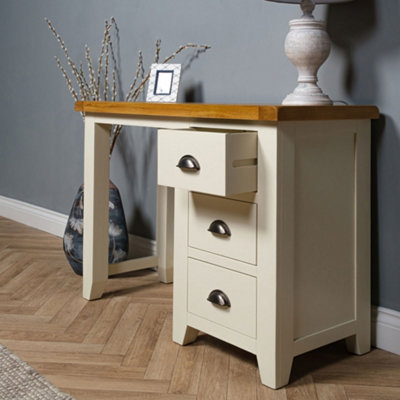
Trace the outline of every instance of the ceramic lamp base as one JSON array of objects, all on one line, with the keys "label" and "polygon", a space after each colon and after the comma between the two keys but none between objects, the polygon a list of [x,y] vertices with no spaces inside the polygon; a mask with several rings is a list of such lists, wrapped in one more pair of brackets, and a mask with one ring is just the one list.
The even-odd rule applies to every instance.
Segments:
[{"label": "ceramic lamp base", "polygon": [[317,84],[317,72],[320,67],[328,57],[330,50],[330,41],[323,22],[315,20],[312,15],[304,15],[302,18],[293,20],[289,22],[290,30],[285,41],[285,52],[288,58],[298,70],[298,85],[295,90],[284,99],[283,104],[288,105],[331,105],[332,102],[328,96],[324,94]]}]

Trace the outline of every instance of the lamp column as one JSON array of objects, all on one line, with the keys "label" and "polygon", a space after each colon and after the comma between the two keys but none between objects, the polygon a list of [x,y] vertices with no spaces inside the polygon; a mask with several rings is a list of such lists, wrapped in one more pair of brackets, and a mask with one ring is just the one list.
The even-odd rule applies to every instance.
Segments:
[{"label": "lamp column", "polygon": [[332,102],[328,95],[324,94],[317,84],[318,79],[317,74],[318,70],[327,58],[330,52],[330,42],[329,37],[326,31],[324,22],[315,20],[312,14],[314,7],[314,1],[310,0],[302,0],[300,4],[304,15],[300,18],[289,21],[290,30],[285,41],[285,52],[288,58],[298,70],[298,85],[292,93],[283,100],[283,104],[288,105],[294,104],[299,105],[331,105]]}]

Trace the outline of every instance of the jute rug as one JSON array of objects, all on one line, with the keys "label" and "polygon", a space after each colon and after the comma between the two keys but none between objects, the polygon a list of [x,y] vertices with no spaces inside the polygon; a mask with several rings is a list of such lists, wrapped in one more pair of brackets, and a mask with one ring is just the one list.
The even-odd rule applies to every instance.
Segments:
[{"label": "jute rug", "polygon": [[9,400],[14,399],[23,400],[27,399],[32,400],[73,400],[73,398],[67,394],[61,392],[31,367],[8,350],[7,348],[0,344],[0,399]]}]

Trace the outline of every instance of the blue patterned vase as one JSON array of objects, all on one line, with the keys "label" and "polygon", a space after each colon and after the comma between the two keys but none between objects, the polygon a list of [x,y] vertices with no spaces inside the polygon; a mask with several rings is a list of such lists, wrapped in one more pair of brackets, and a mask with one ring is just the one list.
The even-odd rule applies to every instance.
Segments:
[{"label": "blue patterned vase", "polygon": [[[74,272],[79,275],[82,275],[83,246],[83,224],[84,202],[84,186],[81,185],[75,197],[73,204],[67,223],[63,239],[63,247],[66,257]],[[109,264],[119,262],[125,259],[128,253],[129,247],[128,233],[121,198],[117,188],[110,180],[109,197],[109,255],[108,260]]]}]

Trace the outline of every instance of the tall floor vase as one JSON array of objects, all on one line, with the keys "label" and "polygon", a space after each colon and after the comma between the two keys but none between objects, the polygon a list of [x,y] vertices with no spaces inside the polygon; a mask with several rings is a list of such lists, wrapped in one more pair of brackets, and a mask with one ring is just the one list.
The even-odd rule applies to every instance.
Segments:
[{"label": "tall floor vase", "polygon": [[[74,199],[70,214],[66,226],[63,239],[63,248],[67,259],[74,272],[79,275],[82,275],[83,245],[83,226],[84,204],[84,185],[81,185]],[[108,260],[109,264],[119,262],[126,258],[129,248],[129,243],[128,234],[124,212],[121,199],[118,188],[110,181],[109,194],[109,253]]]}]

